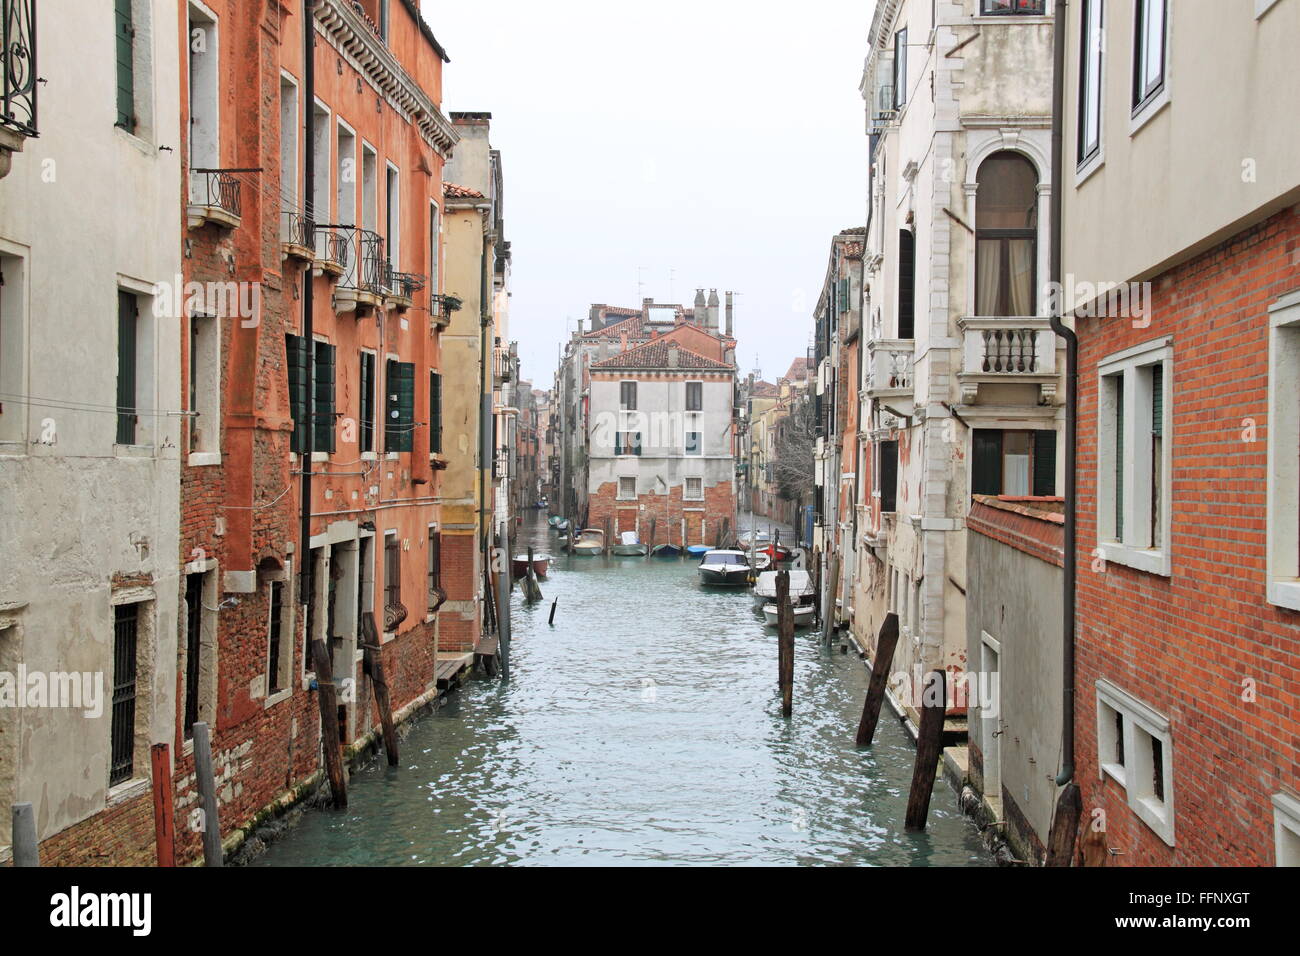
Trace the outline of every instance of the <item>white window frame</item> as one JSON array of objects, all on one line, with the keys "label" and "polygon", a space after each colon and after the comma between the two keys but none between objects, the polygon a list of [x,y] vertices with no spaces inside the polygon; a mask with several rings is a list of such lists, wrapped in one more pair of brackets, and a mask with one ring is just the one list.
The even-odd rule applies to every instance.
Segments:
[{"label": "white window frame", "polygon": [[[1096,684],[1098,732],[1098,778],[1109,775],[1124,789],[1130,810],[1170,846],[1175,846],[1173,747],[1169,719],[1105,679],[1097,679]],[[1113,716],[1117,712],[1123,719],[1125,767],[1121,768],[1103,757],[1102,742],[1113,744],[1115,738]],[[1152,748],[1140,734],[1161,743],[1164,800],[1157,799],[1151,791]]]},{"label": "white window frame", "polygon": [[[1106,560],[1165,577],[1171,576],[1173,408],[1174,385],[1171,338],[1167,337],[1111,355],[1098,364],[1097,465],[1097,544]],[[1157,548],[1148,540],[1151,508],[1150,431],[1142,426],[1151,420],[1152,393],[1141,371],[1159,364],[1163,367],[1163,396],[1161,512],[1160,516],[1161,546]],[[1129,542],[1117,541],[1114,503],[1115,481],[1115,403],[1107,378],[1118,377],[1124,395],[1123,531]]]},{"label": "white window frame", "polygon": [[389,268],[394,271],[402,271],[401,250],[402,217],[401,198],[401,172],[399,167],[386,159],[384,185],[385,194],[384,203],[385,220],[384,233],[386,257]]},{"label": "white window frame", "polygon": [[[187,411],[199,414],[190,419],[191,445],[186,461],[191,467],[220,465],[222,460],[220,435],[222,422],[221,407],[221,326],[219,316],[206,312],[190,313],[188,321],[191,379],[190,388],[195,400]],[[192,437],[197,425],[202,441],[195,445]],[[194,349],[201,349],[208,354],[193,355]]]},{"label": "white window frame", "polygon": [[[703,476],[685,476],[683,484],[683,500],[696,501],[705,501],[703,480]],[[700,492],[698,496],[692,495],[688,493],[690,487],[689,483],[694,480],[699,482]]]},{"label": "white window frame", "polygon": [[[638,500],[636,492],[636,476],[620,475],[617,479],[618,483],[616,496],[616,500],[625,501],[633,501]],[[630,480],[633,484],[633,494],[629,496],[624,494],[623,489],[623,483]]]},{"label": "white window frame", "polygon": [[[1083,160],[1078,159],[1080,131],[1078,123],[1070,133],[1076,142],[1075,155],[1075,187],[1079,186],[1105,163],[1106,84],[1107,80],[1106,32],[1108,28],[1107,13],[1105,0],[1089,0],[1089,9],[1095,3],[1099,12],[1098,29],[1101,35],[1100,44],[1097,60],[1097,151]],[[1081,54],[1075,92],[1077,118],[1086,107],[1085,98],[1081,95],[1083,91],[1084,67]],[[1081,43],[1088,26],[1080,16]]]},{"label": "white window frame", "polygon": [[[281,200],[285,210],[302,213],[305,208],[300,189],[300,135],[303,130],[302,117],[301,89],[296,78],[285,70],[280,71],[280,111],[281,123],[280,146],[281,170]],[[286,129],[285,88],[292,89],[292,129]],[[290,237],[288,219],[282,216],[281,229],[281,239],[286,241]]]},{"label": "white window frame", "polygon": [[28,424],[30,409],[25,400],[29,387],[30,313],[30,251],[0,239],[0,273],[7,273],[4,284],[0,286],[0,311],[4,324],[0,331],[0,362],[4,363],[0,378],[0,395],[7,393],[13,397],[0,397],[4,410],[0,419],[0,455],[25,455],[27,451]]},{"label": "white window frame", "polygon": [[1289,794],[1279,792],[1273,795],[1272,800],[1274,811],[1275,866],[1300,866],[1300,800]]},{"label": "white window frame", "polygon": [[[286,559],[285,566],[266,577],[267,613],[267,641],[264,672],[266,677],[264,710],[293,695],[293,658],[295,642],[295,579],[291,559]],[[281,674],[280,689],[272,692],[269,669],[270,653],[272,601],[271,595],[274,584],[280,584],[282,589],[279,639],[281,644],[279,666]]]},{"label": "white window frame", "polygon": [[1297,527],[1300,504],[1300,409],[1297,405],[1295,390],[1300,374],[1300,293],[1300,288],[1279,298],[1269,308],[1268,434],[1267,446],[1266,595],[1269,603],[1300,612],[1300,531]]}]

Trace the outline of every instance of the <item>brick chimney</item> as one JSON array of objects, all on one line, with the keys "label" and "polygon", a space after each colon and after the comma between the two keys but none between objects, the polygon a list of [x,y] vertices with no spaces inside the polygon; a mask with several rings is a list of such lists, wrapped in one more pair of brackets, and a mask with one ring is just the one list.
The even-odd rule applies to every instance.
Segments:
[{"label": "brick chimney", "polygon": [[680,358],[679,357],[679,349],[675,341],[668,344],[667,355],[668,368],[675,368],[679,367]]},{"label": "brick chimney", "polygon": [[725,333],[727,337],[733,337],[733,294],[730,290],[725,293]]},{"label": "brick chimney", "polygon": [[707,328],[713,330],[717,330],[719,326],[719,318],[718,314],[719,302],[716,289],[711,289],[708,301],[707,318]]}]

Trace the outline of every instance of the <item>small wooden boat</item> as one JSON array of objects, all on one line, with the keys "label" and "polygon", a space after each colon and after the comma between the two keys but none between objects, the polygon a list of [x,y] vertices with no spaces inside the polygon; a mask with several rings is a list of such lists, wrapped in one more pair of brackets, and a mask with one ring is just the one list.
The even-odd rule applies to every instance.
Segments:
[{"label": "small wooden boat", "polygon": [[[551,558],[549,554],[534,554],[533,561],[533,571],[538,578],[546,578]],[[512,560],[512,576],[516,579],[522,578],[527,574],[528,563],[527,554],[518,554]]]},{"label": "small wooden boat", "polygon": [[[813,622],[815,617],[815,607],[810,603],[792,605],[792,610],[795,628],[809,627]],[[774,603],[763,604],[762,610],[767,625],[775,627],[778,623],[778,606]]]},{"label": "small wooden boat", "polygon": [[686,548],[686,554],[690,557],[702,557],[710,551],[711,547],[707,545],[698,544],[696,545],[691,545]]},{"label": "small wooden boat", "polygon": [[589,528],[581,530],[571,544],[571,550],[573,554],[583,556],[595,556],[603,553],[605,549],[605,538],[603,530]]},{"label": "small wooden boat", "polygon": [[[792,570],[789,572],[789,589],[792,602],[798,603],[799,601],[813,597],[815,593],[812,575],[808,571]],[[773,569],[758,574],[753,594],[757,607],[776,601],[776,580],[778,572]]]},{"label": "small wooden boat", "polygon": [[760,550],[771,544],[771,537],[766,531],[758,530],[744,530],[737,537],[738,548],[747,552],[751,550]]},{"label": "small wooden boat", "polygon": [[668,543],[664,543],[655,546],[652,550],[651,554],[656,557],[669,558],[674,558],[679,557],[682,553],[682,549],[675,545]]},{"label": "small wooden boat", "polygon": [[565,520],[559,515],[552,514],[548,518],[548,525],[552,528],[558,527],[560,523]]},{"label": "small wooden boat", "polygon": [[747,557],[743,552],[735,550],[708,550],[699,564],[700,581],[705,585],[718,586],[744,586],[748,584],[751,572]]},{"label": "small wooden boat", "polygon": [[766,546],[756,549],[756,553],[766,554],[773,564],[778,564],[789,561],[792,557],[792,552],[783,546],[771,543]]},{"label": "small wooden boat", "polygon": [[618,556],[645,556],[648,551],[648,546],[640,542],[637,533],[633,531],[626,531],[619,534],[619,542],[611,547],[611,554]]}]

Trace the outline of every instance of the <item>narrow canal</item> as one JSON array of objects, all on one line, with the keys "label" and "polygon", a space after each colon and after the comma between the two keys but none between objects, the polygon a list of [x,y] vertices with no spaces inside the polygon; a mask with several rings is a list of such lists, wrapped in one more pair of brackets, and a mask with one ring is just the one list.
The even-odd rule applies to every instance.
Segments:
[{"label": "narrow canal", "polygon": [[[960,814],[953,792],[942,780],[936,786],[926,833],[907,833],[902,823],[915,750],[891,713],[883,713],[873,748],[859,751],[852,741],[869,674],[856,655],[824,649],[812,631],[796,632],[794,715],[788,722],[779,715],[776,631],[765,626],[749,592],[704,589],[690,560],[561,557],[542,514],[529,514],[519,544],[558,554],[543,588],[545,602],[530,607],[514,592],[511,681],[474,679],[436,713],[422,719],[403,743],[400,768],[390,769],[380,756],[352,775],[347,812],[313,811],[253,865],[638,864],[731,864],[987,865],[991,862],[971,822]],[[555,626],[546,620],[557,597]]]}]

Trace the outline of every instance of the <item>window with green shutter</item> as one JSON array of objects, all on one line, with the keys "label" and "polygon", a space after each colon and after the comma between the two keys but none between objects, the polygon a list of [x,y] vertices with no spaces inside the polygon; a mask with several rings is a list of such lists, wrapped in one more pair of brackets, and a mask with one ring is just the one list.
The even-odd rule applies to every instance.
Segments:
[{"label": "window with green shutter", "polygon": [[133,44],[134,32],[130,0],[114,0],[116,80],[116,125],[132,132],[135,128]]},{"label": "window with green shutter", "polygon": [[136,399],[137,343],[138,304],[135,295],[124,290],[118,290],[118,338],[117,415],[116,444],[135,445],[137,416]]},{"label": "window with green shutter", "polygon": [[313,388],[312,393],[313,433],[313,450],[332,454],[335,450],[335,346],[317,340],[314,344]]},{"label": "window with green shutter", "polygon": [[430,451],[436,454],[442,453],[442,386],[440,373],[430,370],[430,410],[429,414],[430,442]]},{"label": "window with green shutter", "polygon": [[1038,496],[1051,496],[1055,495],[1056,471],[1056,432],[1052,430],[1039,430],[1034,432],[1033,463],[1033,495]]},{"label": "window with green shutter", "polygon": [[291,440],[291,452],[298,454],[304,453],[308,446],[309,398],[307,341],[304,337],[292,334],[286,334],[286,354],[291,414],[294,424]]},{"label": "window with green shutter", "polygon": [[412,435],[414,428],[414,364],[390,360],[386,364],[386,407],[385,452],[409,452],[412,448]]},{"label": "window with green shutter", "polygon": [[374,452],[375,410],[375,365],[376,357],[374,353],[362,351],[360,355],[359,438],[361,452]]},{"label": "window with green shutter", "polygon": [[1158,548],[1163,544],[1162,528],[1163,522],[1161,511],[1162,507],[1163,467],[1163,425],[1164,407],[1163,364],[1157,364],[1152,367],[1152,424],[1151,467],[1151,539],[1153,547]]}]

